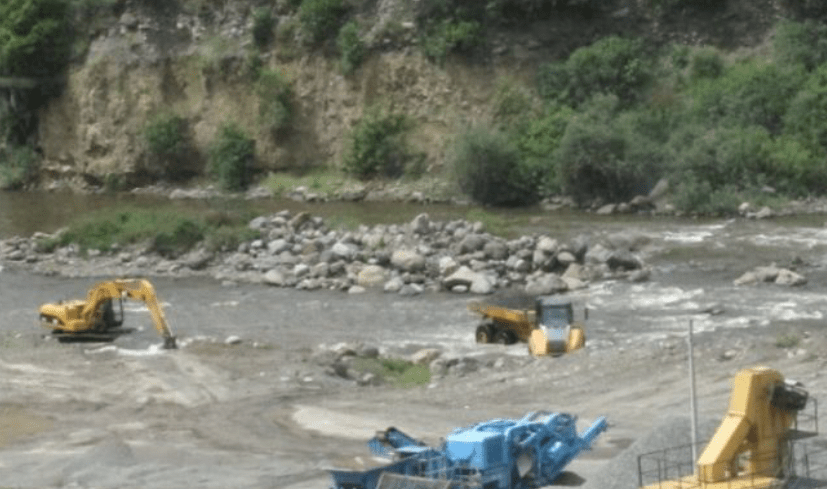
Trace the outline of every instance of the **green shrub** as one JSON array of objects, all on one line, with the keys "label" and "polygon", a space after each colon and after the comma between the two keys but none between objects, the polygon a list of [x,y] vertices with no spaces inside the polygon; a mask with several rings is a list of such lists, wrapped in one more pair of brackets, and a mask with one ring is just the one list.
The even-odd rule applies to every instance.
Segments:
[{"label": "green shrub", "polygon": [[233,249],[243,240],[253,239],[255,232],[248,229],[249,214],[241,212],[224,213],[221,220],[212,219],[201,211],[191,211],[155,209],[151,210],[131,207],[123,207],[115,209],[107,209],[85,215],[68,223],[67,228],[55,238],[40,240],[37,244],[38,248],[45,251],[72,244],[78,245],[82,250],[95,249],[105,252],[112,250],[114,245],[122,246],[147,241],[155,251],[170,256],[184,253],[203,240],[216,249],[228,246]]},{"label": "green shrub", "polygon": [[342,69],[345,74],[351,74],[361,63],[366,53],[365,45],[359,36],[359,29],[358,24],[354,21],[350,21],[342,27],[337,38],[337,45],[341,55],[341,65]]},{"label": "green shrub", "polygon": [[149,119],[143,130],[144,139],[150,152],[157,156],[166,157],[180,156],[187,148],[186,133],[186,119],[173,113],[159,113]]},{"label": "green shrub", "polygon": [[255,156],[255,141],[247,136],[242,129],[233,123],[225,123],[220,129],[210,148],[209,172],[219,183],[223,189],[233,191],[245,189],[248,182],[248,174]]},{"label": "green shrub", "polygon": [[4,148],[0,148],[0,189],[20,189],[34,176],[37,169],[37,155],[33,149],[25,146],[8,146]]},{"label": "green shrub", "polygon": [[187,121],[182,117],[172,113],[163,112],[155,115],[149,119],[143,130],[143,137],[151,156],[161,161],[165,176],[175,180],[183,179],[191,176],[190,172],[184,170],[185,166],[179,164],[180,160],[187,157],[190,150],[190,145],[187,133]]},{"label": "green shrub", "polygon": [[827,126],[825,122],[827,118],[827,64],[824,64],[810,75],[802,88],[791,101],[784,117],[784,133],[795,137],[799,139],[814,151],[827,151]]},{"label": "green shrub", "polygon": [[760,196],[763,186],[783,183],[779,168],[774,165],[774,159],[780,152],[773,153],[773,142],[768,132],[761,126],[716,128],[709,129],[701,125],[684,128],[670,144],[674,146],[677,161],[669,180],[675,183],[675,206],[682,210],[704,214],[730,214],[737,211],[737,207],[743,200],[755,200],[755,196]]},{"label": "green shrub", "polygon": [[5,0],[0,3],[0,72],[7,76],[53,76],[61,73],[68,63],[72,45],[68,22],[69,4],[64,0]]},{"label": "green shrub", "polygon": [[776,348],[785,348],[783,349],[793,348],[797,347],[801,342],[801,338],[797,335],[793,333],[788,333],[790,334],[781,335],[776,338],[775,343]]},{"label": "green shrub", "polygon": [[187,251],[204,239],[205,233],[205,227],[202,223],[192,220],[178,218],[170,230],[164,230],[155,234],[152,244],[152,250],[166,257],[175,257]]},{"label": "green shrub", "polygon": [[539,198],[539,184],[541,169],[532,166],[531,162],[521,159],[519,151],[506,135],[496,130],[480,127],[474,127],[459,135],[453,147],[451,163],[459,189],[481,204],[501,206],[515,206],[535,203]]},{"label": "green shrub", "polygon": [[637,195],[646,194],[651,186],[659,177],[657,165],[664,159],[657,146],[635,131],[619,111],[620,103],[615,96],[598,96],[584,106],[584,110],[572,117],[560,142],[556,155],[560,180],[564,190],[581,205],[594,201],[623,202]]},{"label": "green shrub", "polygon": [[559,177],[555,155],[570,119],[574,114],[573,110],[565,106],[550,105],[539,117],[527,119],[520,123],[513,125],[513,131],[509,132],[510,138],[516,146],[522,160],[532,167],[542,169],[538,178],[540,196],[545,196],[560,192],[562,187]]},{"label": "green shrub", "polygon": [[805,16],[815,18],[827,14],[827,4],[822,0],[786,0],[783,5],[792,10],[795,15]]},{"label": "green shrub", "polygon": [[680,70],[687,68],[690,64],[691,58],[691,51],[690,47],[684,44],[675,44],[671,45],[670,60],[674,67]]},{"label": "green shrub", "polygon": [[732,184],[744,189],[765,184],[766,172],[769,160],[770,137],[766,130],[757,126],[746,128],[714,128],[695,140],[693,145],[684,152],[678,155],[679,163],[683,169],[710,183],[715,190]]},{"label": "green shrub", "polygon": [[538,70],[538,89],[543,98],[575,106],[580,105],[596,94],[603,93],[616,95],[624,106],[641,100],[654,75],[654,67],[650,55],[646,52],[644,44],[640,39],[626,39],[610,35],[589,46],[575,50],[565,63],[552,63],[541,66]]},{"label": "green shrub", "polygon": [[293,91],[291,85],[281,73],[271,70],[261,70],[255,88],[257,94],[259,98],[259,121],[261,126],[274,133],[283,132],[291,127],[293,119]]},{"label": "green shrub", "polygon": [[785,195],[796,196],[802,196],[822,194],[827,185],[827,165],[823,165],[827,156],[824,151],[813,150],[794,137],[782,136],[774,139],[769,146],[768,184]]},{"label": "green shrub", "polygon": [[706,12],[722,9],[726,3],[719,0],[648,0],[648,7],[657,13],[662,14],[666,14],[687,9],[691,9]]},{"label": "green shrub", "polygon": [[364,358],[360,357],[355,359],[353,363],[353,368],[356,372],[363,373],[370,373],[374,375],[382,381],[390,384],[396,387],[407,388],[426,385],[430,382],[431,376],[429,368],[423,365],[416,365],[406,360],[387,358]]},{"label": "green shrub", "polygon": [[209,228],[205,238],[205,242],[207,249],[220,252],[237,250],[241,243],[250,241],[259,237],[258,231],[251,229],[245,225],[235,224],[213,228]]},{"label": "green shrub", "polygon": [[259,48],[264,48],[269,45],[273,38],[273,33],[274,21],[271,10],[265,7],[260,7],[253,10],[252,15],[253,20],[252,33],[253,43]]},{"label": "green shrub", "polygon": [[716,48],[706,47],[698,50],[691,56],[690,72],[691,78],[695,80],[702,79],[714,79],[719,77],[724,71],[724,64],[723,59]]},{"label": "green shrub", "polygon": [[407,167],[415,158],[411,153],[406,141],[406,133],[411,123],[404,115],[385,112],[376,107],[372,107],[367,109],[365,114],[347,136],[345,153],[343,165],[345,172],[362,179],[372,178],[377,176],[398,177],[404,174]]},{"label": "green shrub", "polygon": [[797,22],[789,20],[783,20],[776,27],[776,31],[772,43],[774,59],[781,64],[802,64],[807,71],[812,71],[827,60],[827,25],[809,19],[802,22]]},{"label": "green shrub", "polygon": [[688,176],[676,181],[672,201],[676,208],[684,211],[704,215],[732,215],[736,213],[738,207],[744,200],[741,196],[739,189],[732,185],[717,188],[713,188],[710,183],[693,176]]},{"label": "green shrub", "polygon": [[446,19],[441,22],[434,24],[424,31],[424,35],[420,42],[424,53],[428,57],[442,63],[450,52],[460,52],[469,53],[475,48],[481,45],[484,39],[482,26],[477,20],[458,20]]},{"label": "green shrub", "polygon": [[324,40],[334,32],[338,32],[338,27],[346,10],[343,0],[303,0],[299,8],[299,19],[305,31],[313,42],[320,42]]},{"label": "green shrub", "polygon": [[783,68],[776,65],[745,62],[733,66],[722,76],[714,80],[704,80],[697,83],[691,90],[694,101],[694,112],[700,119],[712,124],[738,125],[745,127],[760,125],[775,134],[781,132],[783,118],[789,104],[801,86],[804,76],[800,68]]},{"label": "green shrub", "polygon": [[529,117],[534,105],[534,100],[530,92],[525,88],[519,85],[517,81],[508,77],[504,77],[497,80],[495,91],[492,101],[495,119],[506,124]]}]

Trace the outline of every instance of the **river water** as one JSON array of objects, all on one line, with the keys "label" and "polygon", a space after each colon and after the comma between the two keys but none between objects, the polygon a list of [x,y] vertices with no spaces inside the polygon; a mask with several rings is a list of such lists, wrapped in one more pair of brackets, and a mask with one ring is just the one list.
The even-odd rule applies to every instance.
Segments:
[{"label": "river water", "polygon": [[[699,220],[670,217],[628,216],[598,216],[586,213],[525,210],[500,213],[503,218],[512,219],[523,232],[546,233],[563,241],[584,233],[596,240],[620,231],[646,237],[648,243],[642,250],[645,261],[653,267],[650,280],[639,284],[615,279],[595,282],[588,289],[572,294],[577,303],[590,308],[589,328],[590,348],[613,347],[628,342],[685,334],[690,319],[698,332],[759,327],[792,322],[820,324],[827,309],[827,233],[823,216],[760,220],[734,219]],[[209,279],[153,279],[173,328],[182,336],[225,336],[229,334],[307,346],[368,338],[386,347],[412,348],[437,344],[467,353],[474,350],[472,338],[474,319],[463,307],[469,296],[433,293],[411,298],[372,292],[357,297],[335,292],[307,292],[248,284],[229,288]],[[103,207],[127,204],[146,207],[170,205],[165,198],[129,195],[84,195],[49,193],[0,193],[0,237],[28,235],[37,230],[53,231],[75,216]],[[34,322],[36,308],[41,303],[82,296],[96,280],[33,276],[23,272],[8,270],[0,273],[0,306],[5,310],[0,329],[25,330]],[[306,210],[334,221],[342,214],[368,222],[404,223],[423,211],[434,219],[465,218],[470,208],[413,204],[364,203],[309,204],[267,199],[249,203],[261,212]],[[808,277],[808,284],[795,288],[767,285],[734,287],[733,280],[754,267],[772,264],[793,268]],[[216,203],[204,201],[179,201],[171,205],[208,209]],[[143,333],[123,342],[156,341],[150,324]],[[301,328],[308,322],[323,326],[324,335],[316,328]],[[146,311],[139,305],[130,305],[136,311]]]}]

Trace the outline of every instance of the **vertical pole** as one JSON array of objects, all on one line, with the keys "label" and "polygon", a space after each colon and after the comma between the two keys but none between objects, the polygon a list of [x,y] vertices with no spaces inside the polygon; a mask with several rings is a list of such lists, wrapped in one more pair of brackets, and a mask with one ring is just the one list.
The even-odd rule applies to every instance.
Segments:
[{"label": "vertical pole", "polygon": [[697,412],[695,386],[694,356],[693,333],[693,322],[690,318],[689,324],[688,345],[688,355],[690,382],[690,397],[691,423],[692,463],[694,467],[697,460]]}]

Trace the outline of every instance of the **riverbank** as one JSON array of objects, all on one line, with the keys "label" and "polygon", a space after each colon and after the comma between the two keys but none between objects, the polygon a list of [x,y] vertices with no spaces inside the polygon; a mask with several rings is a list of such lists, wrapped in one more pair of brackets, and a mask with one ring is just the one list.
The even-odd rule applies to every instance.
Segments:
[{"label": "riverbank", "polygon": [[240,243],[236,249],[225,251],[210,249],[204,242],[178,257],[163,254],[150,241],[107,249],[82,249],[74,244],[51,248],[43,244],[55,241],[56,235],[37,233],[28,238],[18,237],[0,241],[0,261],[41,274],[73,277],[141,275],[174,276],[208,276],[225,283],[260,283],[303,290],[325,289],[359,293],[371,288],[406,295],[440,291],[463,293],[488,294],[498,289],[520,288],[534,296],[583,289],[591,281],[608,278],[642,281],[647,279],[649,271],[643,258],[649,239],[644,235],[632,232],[614,234],[599,242],[584,234],[565,240],[546,234],[507,239],[486,232],[483,223],[463,220],[438,221],[423,212],[407,223],[369,226],[363,225],[352,231],[330,228],[321,217],[302,212],[282,211],[252,219],[247,225],[255,237]]}]

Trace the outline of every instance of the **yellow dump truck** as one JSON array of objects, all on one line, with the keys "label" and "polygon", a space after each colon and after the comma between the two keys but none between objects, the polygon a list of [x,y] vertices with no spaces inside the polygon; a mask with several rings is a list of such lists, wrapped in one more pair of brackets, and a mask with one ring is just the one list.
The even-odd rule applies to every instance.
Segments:
[{"label": "yellow dump truck", "polygon": [[475,338],[478,343],[512,344],[519,341],[528,343],[529,352],[534,356],[549,355],[557,355],[577,350],[584,347],[585,343],[584,323],[575,322],[572,302],[568,299],[555,296],[542,296],[535,299],[534,309],[518,309],[475,301],[468,305],[469,310],[480,315],[483,319],[476,329]]}]

